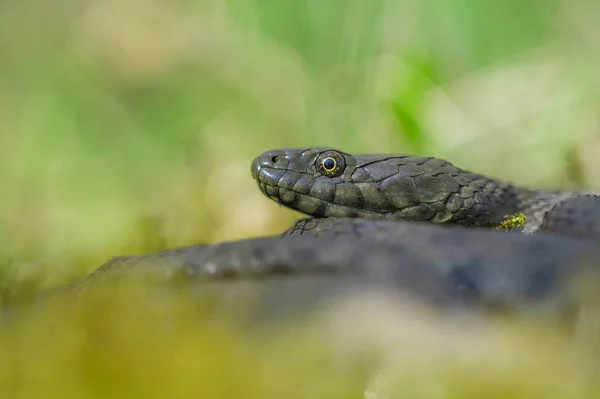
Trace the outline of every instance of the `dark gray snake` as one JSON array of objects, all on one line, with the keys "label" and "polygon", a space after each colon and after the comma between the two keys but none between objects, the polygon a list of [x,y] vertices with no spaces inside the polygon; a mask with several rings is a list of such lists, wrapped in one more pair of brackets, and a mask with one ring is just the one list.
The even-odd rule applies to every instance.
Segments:
[{"label": "dark gray snake", "polygon": [[378,219],[425,221],[436,223],[452,223],[467,226],[489,227],[498,225],[506,215],[524,213],[529,221],[523,230],[529,234],[538,230],[546,213],[554,206],[579,196],[581,194],[559,191],[530,190],[460,169],[446,161],[435,158],[398,155],[353,155],[325,148],[307,149],[286,149],[269,151],[256,158],[251,167],[252,174],[265,194],[279,203],[314,217],[340,217]]},{"label": "dark gray snake", "polygon": [[[347,293],[364,287],[406,292],[418,299],[445,307],[510,310],[519,313],[540,313],[558,314],[578,301],[579,292],[572,287],[578,276],[596,271],[597,239],[600,235],[600,200],[596,195],[559,191],[530,190],[460,169],[441,159],[400,155],[352,155],[328,148],[272,150],[264,153],[252,161],[251,173],[263,193],[280,204],[311,216],[299,221],[281,235],[175,249],[152,254],[114,258],[86,277],[68,286],[66,292],[78,292],[118,276],[152,275],[186,282],[195,296],[214,290],[236,296],[244,285],[267,307],[278,306],[287,311],[288,305],[311,303],[341,290]],[[494,231],[506,218],[521,214],[525,217],[523,225],[511,231]]]}]

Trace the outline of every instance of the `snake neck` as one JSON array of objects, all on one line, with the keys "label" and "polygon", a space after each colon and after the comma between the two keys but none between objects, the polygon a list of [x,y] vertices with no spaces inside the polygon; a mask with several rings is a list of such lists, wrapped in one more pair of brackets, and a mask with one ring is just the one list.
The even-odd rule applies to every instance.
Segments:
[{"label": "snake neck", "polygon": [[476,203],[485,204],[486,213],[477,214],[472,211],[473,208],[468,208],[468,218],[455,220],[459,224],[486,226],[499,226],[508,217],[524,214],[526,221],[523,227],[523,232],[535,232],[541,224],[545,214],[555,205],[573,196],[575,193],[553,190],[540,190],[514,185],[513,183],[466,171],[461,171],[456,179],[462,183],[464,181],[469,190],[475,192]]}]

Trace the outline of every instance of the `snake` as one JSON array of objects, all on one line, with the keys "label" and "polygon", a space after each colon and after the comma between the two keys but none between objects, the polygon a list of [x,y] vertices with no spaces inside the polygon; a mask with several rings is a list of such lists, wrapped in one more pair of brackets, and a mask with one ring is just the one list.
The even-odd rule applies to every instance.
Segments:
[{"label": "snake", "polygon": [[546,216],[553,207],[579,198],[584,194],[566,191],[532,190],[461,169],[447,161],[436,158],[404,155],[352,155],[338,150],[325,148],[297,149],[292,148],[267,151],[252,161],[251,173],[263,193],[280,204],[316,218],[332,217],[424,221],[435,223],[451,223],[471,227],[486,227],[497,226],[509,215],[524,214],[527,220],[522,230],[526,234],[537,233],[545,219],[547,227],[559,231],[561,227],[555,223],[565,211],[556,210],[555,215]]},{"label": "snake", "polygon": [[[527,188],[459,168],[447,161],[432,157],[391,154],[354,155],[332,148],[317,147],[308,149],[288,148],[265,151],[251,162],[250,171],[261,192],[276,203],[305,215],[282,234],[177,248],[148,254],[115,257],[84,277],[58,291],[79,292],[122,276],[158,276],[169,281],[184,281],[195,296],[210,292],[224,292],[234,296],[249,289],[265,309],[277,305],[287,313],[290,307],[308,304],[340,292],[356,292],[360,289],[388,290],[405,293],[421,302],[445,309],[474,309],[488,313],[500,310],[521,314],[560,314],[571,307],[580,293],[572,286],[577,277],[598,269],[598,239],[600,235],[600,197],[592,193],[557,190],[539,190]],[[515,215],[523,215],[519,223],[508,231],[499,230],[498,226]]]}]

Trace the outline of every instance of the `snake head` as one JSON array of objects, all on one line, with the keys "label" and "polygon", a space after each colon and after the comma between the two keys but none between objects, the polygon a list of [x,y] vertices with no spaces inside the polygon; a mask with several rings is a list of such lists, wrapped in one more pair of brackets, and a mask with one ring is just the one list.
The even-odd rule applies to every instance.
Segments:
[{"label": "snake head", "polygon": [[479,175],[464,171],[443,160],[437,158],[392,154],[353,155],[334,148],[318,147],[309,149],[287,148],[267,151],[254,159],[251,165],[251,173],[263,193],[273,200],[283,205],[314,217],[353,217],[375,219],[426,221],[437,223],[455,223],[478,226],[491,226],[499,224],[504,214],[504,204],[510,202],[509,187]]}]

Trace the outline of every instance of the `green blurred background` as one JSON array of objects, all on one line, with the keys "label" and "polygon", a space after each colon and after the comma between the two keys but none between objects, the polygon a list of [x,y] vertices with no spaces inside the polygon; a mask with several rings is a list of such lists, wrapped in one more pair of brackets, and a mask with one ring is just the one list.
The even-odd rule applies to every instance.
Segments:
[{"label": "green blurred background", "polygon": [[600,85],[597,17],[599,4],[582,0],[481,1],[455,0],[331,0],[327,1],[231,0],[164,1],[152,0],[24,0],[0,3],[0,89],[1,251],[11,275],[41,276],[53,283],[71,274],[87,272],[111,256],[190,244],[277,233],[301,215],[278,207],[260,195],[248,172],[251,158],[268,149],[289,146],[333,146],[349,152],[403,152],[443,157],[462,167],[533,186],[600,186],[600,179],[591,173],[598,165]]},{"label": "green blurred background", "polygon": [[[348,152],[412,153],[442,157],[461,167],[535,187],[600,188],[600,116],[600,24],[600,3],[590,0],[418,0],[161,0],[0,0],[0,290],[3,301],[87,273],[112,256],[193,244],[279,233],[301,215],[277,206],[260,193],[248,172],[251,159],[267,149],[282,147],[333,146]],[[257,352],[209,327],[202,335],[182,307],[184,334],[170,335],[154,325],[179,307],[161,303],[140,316],[140,303],[127,300],[117,305],[33,317],[0,335],[0,394],[11,386],[11,398],[26,397],[168,397],[176,386],[182,398],[204,388],[207,397],[287,397],[301,388],[286,379],[274,390],[264,378],[285,355],[307,356],[297,341]],[[455,383],[444,397],[588,397],[585,390],[558,379],[571,366],[559,356],[549,362],[529,344],[512,346],[517,354],[502,358],[493,346],[479,346],[478,353],[496,366],[487,368],[469,357],[463,374],[441,369],[455,360],[441,362],[434,352],[403,376],[407,392],[433,398],[427,376],[432,372]],[[297,364],[287,376],[328,379],[331,386],[315,384],[312,397],[354,397],[362,381],[347,378],[357,370],[340,373],[318,356]],[[246,368],[234,369],[252,383],[243,389],[229,383],[232,364],[253,358]],[[480,370],[495,388],[463,384]],[[526,347],[533,363],[513,362]],[[217,362],[198,366],[198,353]],[[142,377],[144,384],[123,386],[123,382]],[[202,381],[221,376],[214,386]],[[520,377],[524,368],[535,373]]]}]

